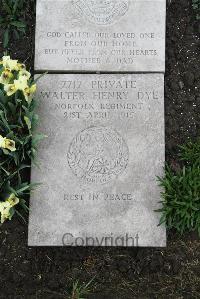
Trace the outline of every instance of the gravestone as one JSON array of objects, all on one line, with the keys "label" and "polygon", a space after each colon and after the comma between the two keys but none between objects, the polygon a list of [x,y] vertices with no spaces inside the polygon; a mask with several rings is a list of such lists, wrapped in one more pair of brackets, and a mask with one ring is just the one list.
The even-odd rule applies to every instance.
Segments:
[{"label": "gravestone", "polygon": [[30,204],[29,245],[36,246],[57,246],[61,245],[72,246],[165,246],[166,234],[164,226],[158,226],[160,215],[153,210],[159,209],[160,193],[156,176],[162,175],[164,163],[164,83],[165,57],[165,20],[166,0],[156,0],[38,0],[37,9],[35,69],[38,73],[46,70],[55,74],[44,75],[38,82],[38,96],[41,102],[38,112],[41,122],[39,129],[48,136],[40,145],[38,155],[40,168],[32,167],[32,181],[42,183],[39,189],[32,194]]},{"label": "gravestone", "polygon": [[39,71],[51,71],[78,72],[82,71],[122,72],[164,72],[165,68],[165,22],[166,0],[97,0],[93,1],[87,0],[37,0],[37,7],[35,70]]},{"label": "gravestone", "polygon": [[41,121],[39,130],[48,136],[41,144],[39,148],[38,159],[40,163],[40,169],[33,166],[32,173],[32,181],[43,183],[32,195],[30,209],[29,238],[29,246],[56,246],[60,245],[81,246],[165,246],[166,239],[165,228],[158,225],[160,215],[153,211],[159,207],[160,189],[156,180],[156,175],[162,175],[164,159],[164,74],[49,74],[41,78],[38,83],[38,96],[40,100],[39,114]]}]

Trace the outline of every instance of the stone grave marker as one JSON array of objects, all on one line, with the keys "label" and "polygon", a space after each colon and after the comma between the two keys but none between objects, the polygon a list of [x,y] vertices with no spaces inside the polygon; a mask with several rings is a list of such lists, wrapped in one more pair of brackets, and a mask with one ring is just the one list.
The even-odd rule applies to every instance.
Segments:
[{"label": "stone grave marker", "polygon": [[40,168],[32,167],[32,181],[43,183],[31,196],[29,232],[29,246],[57,246],[61,245],[82,246],[165,246],[166,242],[165,228],[158,225],[160,215],[153,211],[159,207],[160,191],[156,179],[156,175],[162,175],[164,159],[164,74],[49,74],[41,78],[38,83],[38,96],[40,100],[39,114],[41,122],[39,130],[48,136],[40,145],[38,157]]},{"label": "stone grave marker", "polygon": [[[37,0],[35,72],[49,71],[58,73],[44,76],[38,83],[38,96],[41,101],[39,112],[41,121],[40,128],[48,137],[39,147],[40,169],[32,167],[32,182],[42,182],[42,186],[31,196],[29,232],[29,245],[38,246],[50,245],[55,246],[63,245],[70,246],[166,246],[166,229],[158,224],[160,215],[153,211],[159,207],[160,189],[156,181],[156,175],[162,175],[164,163],[164,95],[165,45],[165,22],[166,0],[56,0]],[[102,72],[102,74],[88,74],[94,72]]]},{"label": "stone grave marker", "polygon": [[83,72],[164,72],[165,68],[165,26],[166,0],[81,0],[37,0],[36,48],[35,63],[35,70],[40,71]]}]

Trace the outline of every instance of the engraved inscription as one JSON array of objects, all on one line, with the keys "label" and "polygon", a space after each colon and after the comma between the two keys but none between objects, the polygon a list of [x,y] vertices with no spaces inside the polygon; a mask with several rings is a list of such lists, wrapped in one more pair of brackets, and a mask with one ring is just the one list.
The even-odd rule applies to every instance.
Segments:
[{"label": "engraved inscription", "polygon": [[74,6],[76,11],[77,11],[86,18],[89,22],[99,25],[106,25],[111,24],[119,20],[121,16],[125,15],[128,10],[128,1],[123,1],[115,0],[117,1],[109,0],[73,0],[72,2]]},{"label": "engraved inscription", "polygon": [[90,127],[78,133],[72,141],[69,148],[67,157],[69,165],[73,173],[78,177],[89,183],[102,184],[114,179],[123,172],[127,165],[128,161],[129,154],[127,145],[119,133],[112,129],[108,127]]}]

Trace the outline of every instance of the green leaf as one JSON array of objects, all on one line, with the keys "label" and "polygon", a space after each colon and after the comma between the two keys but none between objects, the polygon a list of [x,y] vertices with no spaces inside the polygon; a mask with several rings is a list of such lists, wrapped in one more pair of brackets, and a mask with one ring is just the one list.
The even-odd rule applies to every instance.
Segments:
[{"label": "green leaf", "polygon": [[26,116],[24,116],[24,120],[29,130],[31,129],[31,123],[30,119]]},{"label": "green leaf", "polygon": [[8,105],[13,115],[15,115],[16,111],[16,107],[12,102],[8,102]]},{"label": "green leaf", "polygon": [[38,142],[47,137],[46,135],[42,134],[38,134],[34,135],[34,136],[32,140],[32,146],[36,147],[35,146],[39,143]]},{"label": "green leaf", "polygon": [[26,24],[20,21],[12,21],[10,24],[18,28],[25,28],[26,26]]},{"label": "green leaf", "polygon": [[17,30],[15,28],[13,31],[17,40],[18,38],[19,40],[20,36]]},{"label": "green leaf", "polygon": [[2,0],[3,6],[3,7],[5,11],[8,15],[12,15],[12,11],[10,6],[8,4],[6,0]]},{"label": "green leaf", "polygon": [[4,48],[7,48],[9,41],[9,28],[7,28],[4,33],[3,44]]},{"label": "green leaf", "polygon": [[18,7],[19,1],[20,0],[15,0],[14,3],[13,10],[13,14],[14,16],[16,12]]}]

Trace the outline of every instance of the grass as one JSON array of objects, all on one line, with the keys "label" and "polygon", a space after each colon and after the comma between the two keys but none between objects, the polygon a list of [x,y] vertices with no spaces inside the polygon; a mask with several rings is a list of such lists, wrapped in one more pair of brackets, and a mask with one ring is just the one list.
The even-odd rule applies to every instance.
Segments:
[{"label": "grass", "polygon": [[197,164],[195,165],[200,165],[200,138],[195,142],[189,141],[189,142],[182,146],[179,146],[180,150],[180,154],[179,155],[181,160],[186,162],[186,164],[191,165],[191,166]]},{"label": "grass", "polygon": [[175,228],[181,234],[188,231],[198,231],[200,236],[200,138],[195,142],[189,142],[183,146],[180,147],[180,160],[184,161],[184,165],[181,169],[174,171],[170,166],[166,166],[165,172],[165,176],[162,178],[158,178],[160,185],[163,189],[162,196],[162,202],[161,200],[162,208],[156,211],[161,212],[161,216],[160,223],[165,223],[168,229]]},{"label": "grass", "polygon": [[196,19],[199,20],[200,20],[200,0],[192,0],[192,6],[194,10],[196,15]]},{"label": "grass", "polygon": [[79,284],[81,283],[77,280],[74,284],[73,282],[72,293],[68,299],[84,299],[88,298],[84,296],[86,296],[91,292],[90,287],[91,284],[94,279],[95,278],[91,279],[88,283]]}]

